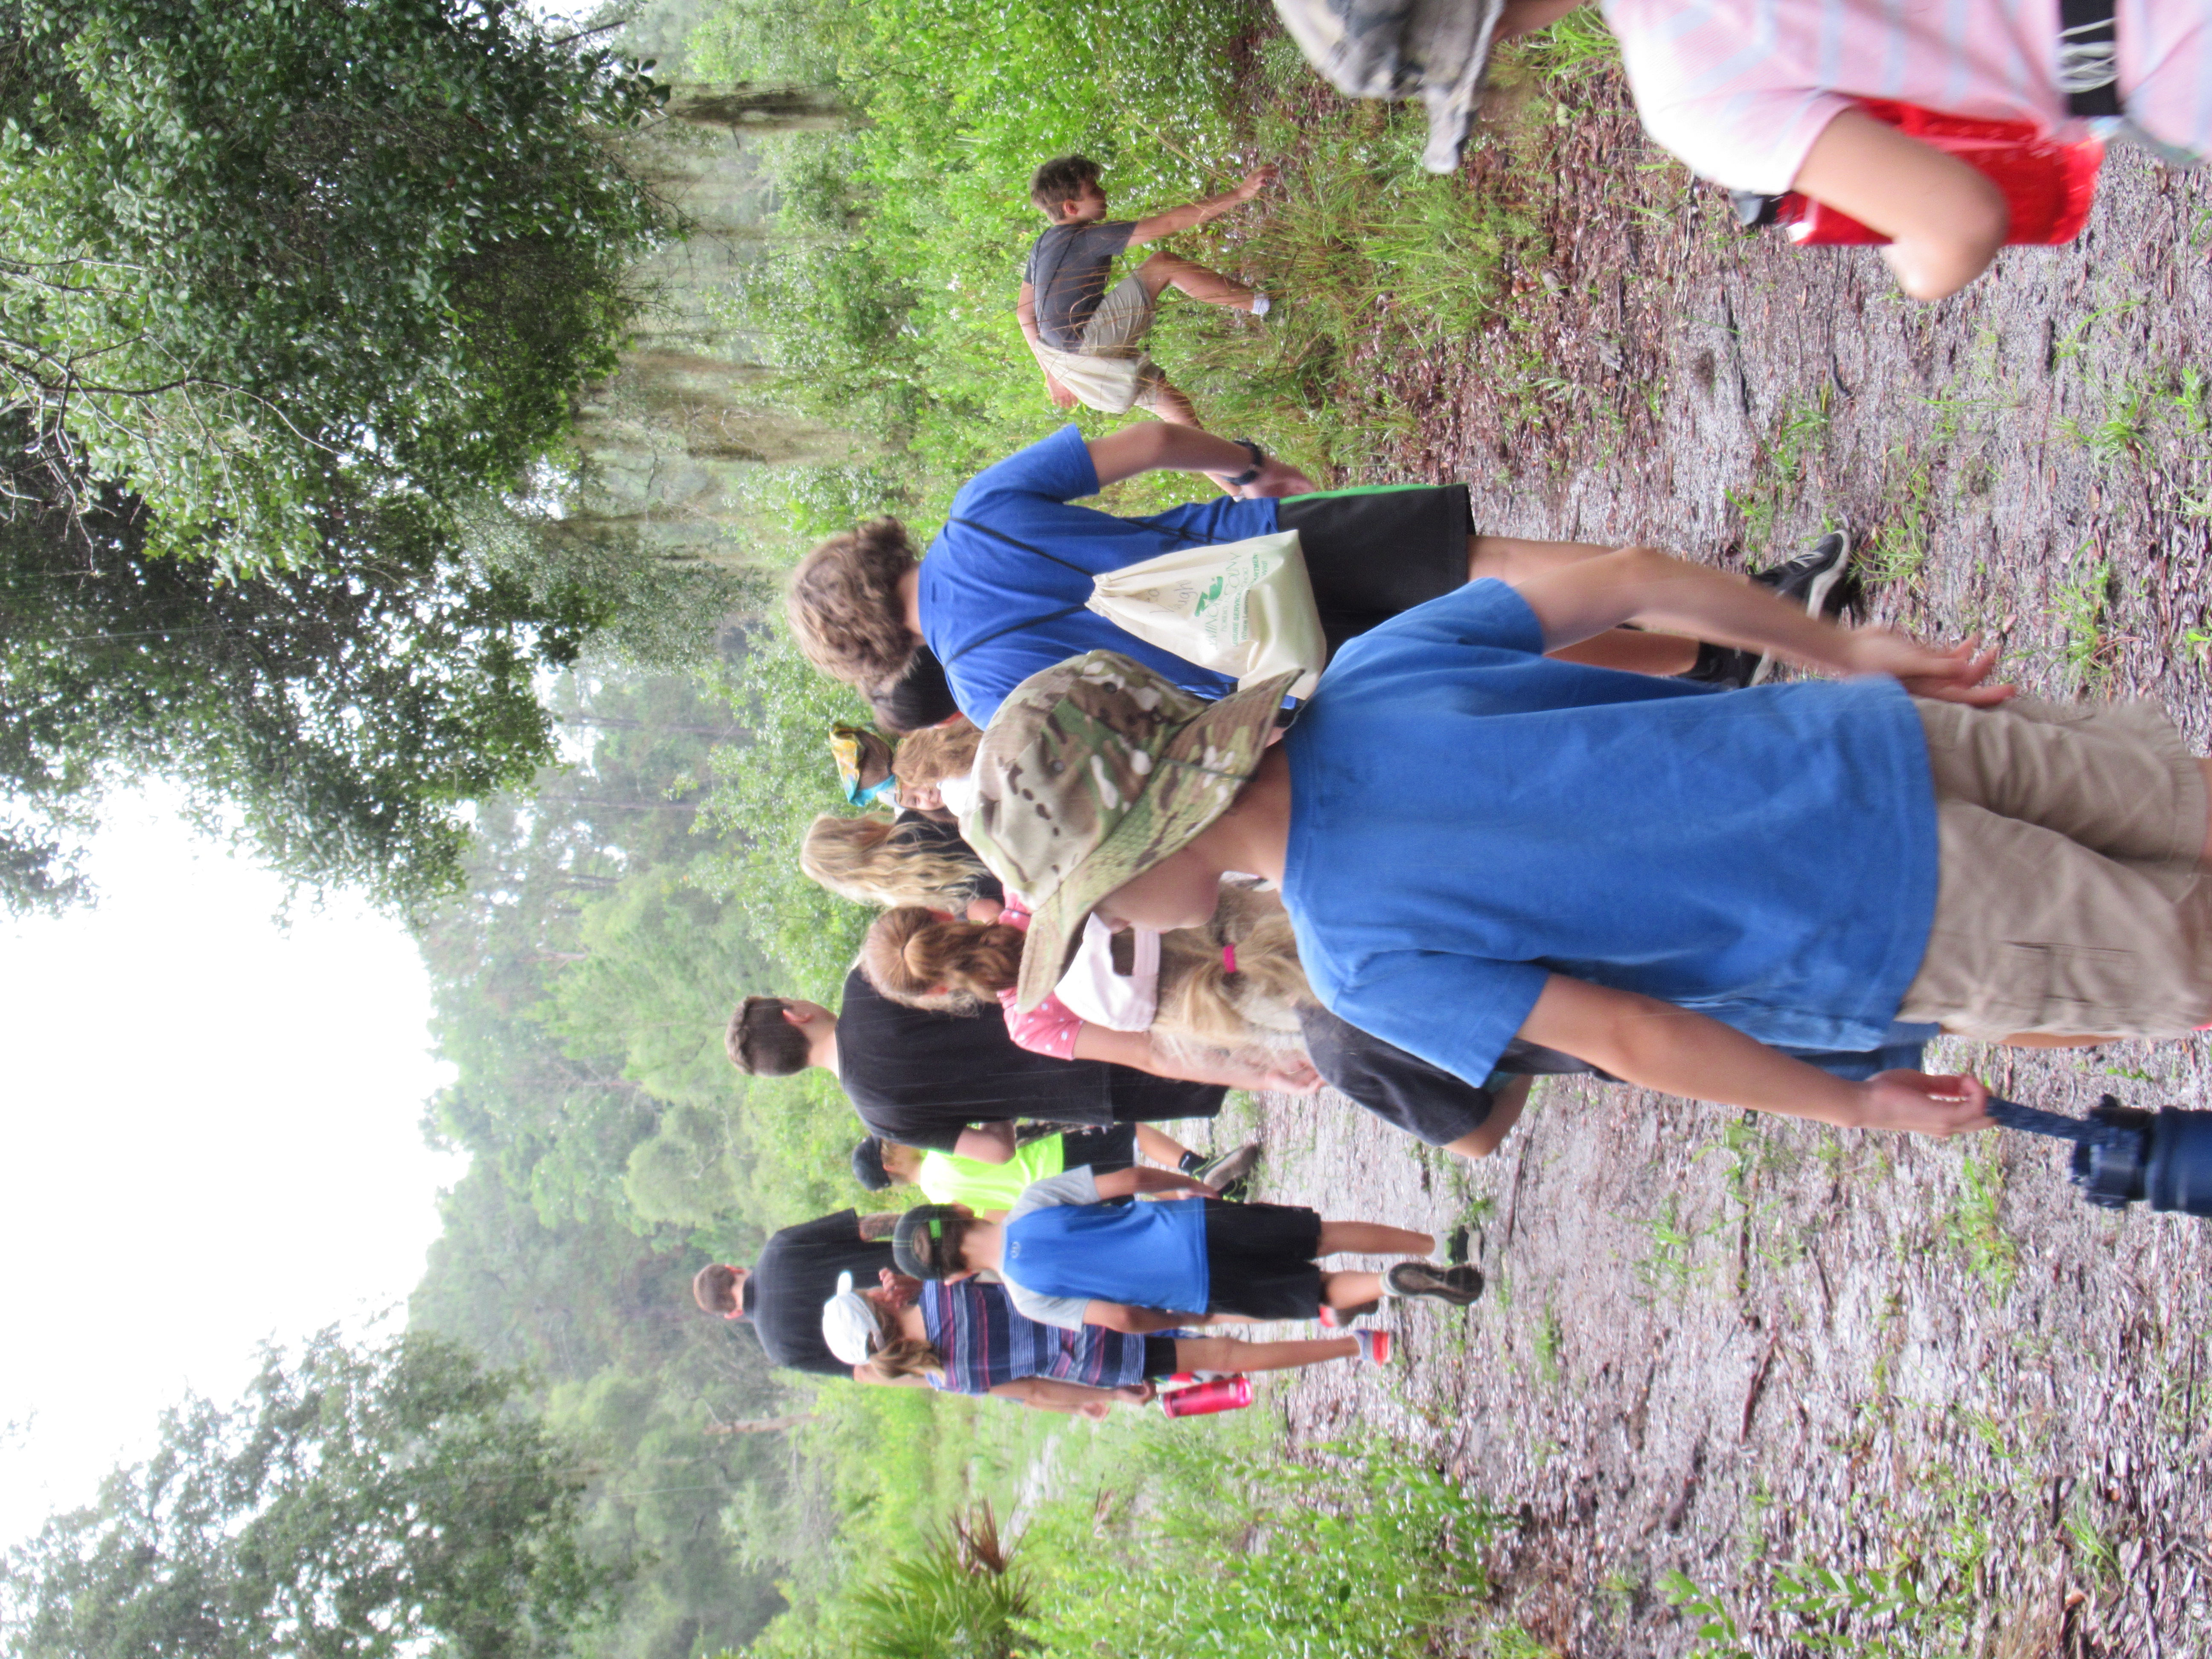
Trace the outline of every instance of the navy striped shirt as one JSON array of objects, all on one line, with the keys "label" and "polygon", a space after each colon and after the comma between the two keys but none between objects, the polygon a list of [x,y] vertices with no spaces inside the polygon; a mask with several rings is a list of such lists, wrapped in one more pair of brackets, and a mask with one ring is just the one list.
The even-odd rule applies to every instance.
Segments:
[{"label": "navy striped shirt", "polygon": [[924,1281],[919,1302],[929,1340],[945,1361],[945,1389],[981,1395],[999,1384],[1038,1376],[1103,1389],[1142,1382],[1146,1339],[1088,1325],[1069,1330],[1030,1321],[1012,1309],[1003,1285],[969,1279],[957,1282]]}]

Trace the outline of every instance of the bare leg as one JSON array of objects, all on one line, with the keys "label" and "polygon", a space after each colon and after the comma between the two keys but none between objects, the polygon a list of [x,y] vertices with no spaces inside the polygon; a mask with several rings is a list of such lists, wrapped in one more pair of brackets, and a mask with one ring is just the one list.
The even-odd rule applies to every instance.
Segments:
[{"label": "bare leg", "polygon": [[1437,1243],[1434,1235],[1381,1224],[1357,1222],[1322,1221],[1316,1255],[1326,1256],[1341,1253],[1425,1256],[1432,1253]]},{"label": "bare leg", "polygon": [[1170,383],[1162,380],[1143,406],[1162,422],[1202,429],[1202,424],[1193,404],[1183,392]]},{"label": "bare leg", "polygon": [[1359,1352],[1358,1342],[1351,1337],[1254,1343],[1230,1338],[1177,1339],[1175,1344],[1177,1370],[1249,1372],[1298,1368],[1332,1359],[1356,1358]]},{"label": "bare leg", "polygon": [[2099,1047],[2107,1043],[2130,1039],[2108,1036],[2027,1033],[2014,1033],[1999,1039],[2002,1045],[2035,1049],[2057,1049]]},{"label": "bare leg", "polygon": [[1379,1273],[1361,1271],[1324,1272],[1321,1276],[1322,1305],[1338,1309],[1361,1307],[1379,1298],[1382,1293],[1382,1276]]},{"label": "bare leg", "polygon": [[1134,272],[1155,300],[1164,289],[1171,286],[1199,302],[1249,311],[1255,290],[1206,267],[1171,253],[1154,253],[1140,264]]},{"label": "bare leg", "polygon": [[1191,1151],[1148,1123],[1139,1122],[1134,1126],[1137,1150],[1141,1156],[1153,1163],[1172,1170],[1176,1169],[1182,1158]]}]

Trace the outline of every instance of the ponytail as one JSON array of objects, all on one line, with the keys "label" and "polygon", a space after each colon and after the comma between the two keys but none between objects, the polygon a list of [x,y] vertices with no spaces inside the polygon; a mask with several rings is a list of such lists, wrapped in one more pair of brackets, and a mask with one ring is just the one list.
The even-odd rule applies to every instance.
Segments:
[{"label": "ponytail", "polygon": [[1018,983],[1024,932],[1005,923],[984,924],[945,919],[927,909],[908,906],[887,910],[868,930],[859,962],[865,976],[884,997],[911,1006],[941,1007],[940,988],[982,1002],[994,1001],[999,992]]}]

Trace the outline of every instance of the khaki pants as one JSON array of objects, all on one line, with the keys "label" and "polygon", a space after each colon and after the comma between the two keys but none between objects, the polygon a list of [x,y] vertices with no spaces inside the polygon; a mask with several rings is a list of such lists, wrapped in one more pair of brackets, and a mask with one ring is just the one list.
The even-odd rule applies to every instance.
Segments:
[{"label": "khaki pants", "polygon": [[1131,275],[1105,295],[1085,328],[1080,352],[1066,352],[1039,343],[1032,348],[1041,364],[1088,407],[1115,415],[1133,407],[1152,408],[1165,382],[1164,374],[1139,344],[1155,320],[1156,302],[1140,279]]},{"label": "khaki pants", "polygon": [[1985,1041],[2015,1033],[2172,1038],[2212,1018],[2212,888],[2198,867],[2209,811],[2202,772],[2165,714],[2147,702],[2060,708],[2021,701],[1990,711],[1916,699],[1928,742],[1941,841],[1938,902],[1925,957],[1898,1016]]}]

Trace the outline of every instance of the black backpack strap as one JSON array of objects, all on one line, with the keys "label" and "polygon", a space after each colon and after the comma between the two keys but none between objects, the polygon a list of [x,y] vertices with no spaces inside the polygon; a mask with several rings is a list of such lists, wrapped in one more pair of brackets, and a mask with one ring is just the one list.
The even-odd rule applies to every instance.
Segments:
[{"label": "black backpack strap", "polygon": [[[991,526],[963,518],[952,518],[946,527],[957,526],[992,538],[1009,547],[1037,556],[1091,580],[1094,574],[1079,565],[1015,538]],[[940,660],[946,667],[972,650],[1020,629],[1052,623],[1087,608],[1087,602],[1066,606],[1044,615],[1018,619],[966,643]],[[1162,534],[1177,536],[1192,544],[1212,544],[1212,539],[1148,519],[1127,520]]]},{"label": "black backpack strap", "polygon": [[2081,118],[2115,117],[2123,113],[2117,82],[2117,44],[2113,0],[2061,0],[2057,72],[2059,88],[2066,94],[2069,113]]}]

